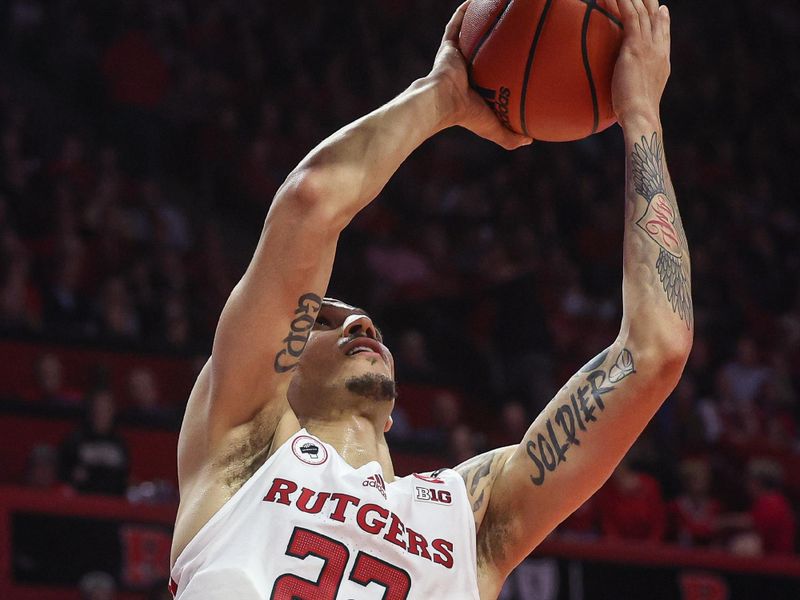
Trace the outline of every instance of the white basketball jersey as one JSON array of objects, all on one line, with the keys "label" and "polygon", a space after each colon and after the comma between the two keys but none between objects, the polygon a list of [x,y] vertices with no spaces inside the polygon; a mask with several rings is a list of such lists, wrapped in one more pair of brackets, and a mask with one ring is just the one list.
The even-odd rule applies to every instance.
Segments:
[{"label": "white basketball jersey", "polygon": [[445,470],[424,475],[415,474],[386,483],[379,463],[374,461],[354,470],[331,446],[302,430],[281,446],[188,543],[172,570],[171,588],[178,600],[428,600],[435,598],[478,600],[474,521],[464,483],[455,471]]}]

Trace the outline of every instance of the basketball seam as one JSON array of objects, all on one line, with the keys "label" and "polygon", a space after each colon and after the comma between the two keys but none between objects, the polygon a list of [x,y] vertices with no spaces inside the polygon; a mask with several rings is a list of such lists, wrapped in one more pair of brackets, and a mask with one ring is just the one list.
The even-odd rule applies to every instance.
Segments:
[{"label": "basketball seam", "polygon": [[468,62],[470,66],[471,66],[476,58],[478,53],[498,24],[509,8],[513,0],[506,0],[506,5],[499,13],[495,20],[479,40],[474,49],[470,54]]},{"label": "basketball seam", "polygon": [[537,25],[536,30],[529,54],[525,69],[521,94],[520,119],[522,128],[525,135],[530,137],[525,120],[526,113],[525,106],[528,84],[535,54],[543,29],[545,20],[552,4],[553,0],[547,0]]},{"label": "basketball seam", "polygon": [[599,123],[599,109],[597,97],[597,93],[592,73],[588,50],[588,31],[590,23],[593,5],[587,6],[583,24],[581,40],[583,62],[589,84],[592,101],[593,111],[593,123],[592,134],[596,133]]},{"label": "basketball seam", "polygon": [[593,6],[595,10],[596,10],[604,16],[608,18],[612,23],[621,29],[624,29],[623,25],[620,19],[618,18],[612,13],[606,9],[600,6],[595,3]]},{"label": "basketball seam", "polygon": [[624,29],[623,25],[620,19],[608,10],[599,5],[596,0],[579,0],[586,4],[590,7],[596,10],[604,16],[608,18],[610,21],[621,29]]}]

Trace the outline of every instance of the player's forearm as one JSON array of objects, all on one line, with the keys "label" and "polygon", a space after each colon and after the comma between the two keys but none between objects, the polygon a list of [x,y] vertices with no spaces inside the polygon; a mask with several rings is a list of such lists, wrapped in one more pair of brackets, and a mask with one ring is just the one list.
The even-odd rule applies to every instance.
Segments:
[{"label": "player's forearm", "polygon": [[640,348],[678,353],[688,353],[693,335],[693,308],[691,294],[691,275],[689,250],[674,191],[666,165],[661,125],[657,116],[632,118],[623,123],[626,151],[626,178],[623,296],[623,337],[639,344]]},{"label": "player's forearm", "polygon": [[303,188],[305,198],[310,197],[322,207],[319,213],[325,215],[341,229],[381,191],[392,175],[415,148],[427,139],[445,127],[446,108],[436,83],[431,79],[425,78],[417,81],[389,103],[345,127],[329,137],[308,154],[289,178],[297,183],[287,189]]}]

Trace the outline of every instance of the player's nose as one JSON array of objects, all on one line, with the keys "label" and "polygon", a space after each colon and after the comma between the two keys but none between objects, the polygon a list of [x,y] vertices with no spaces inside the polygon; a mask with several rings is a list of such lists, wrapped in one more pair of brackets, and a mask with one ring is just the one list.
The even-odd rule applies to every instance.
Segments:
[{"label": "player's nose", "polygon": [[343,326],[343,337],[364,336],[374,339],[377,339],[376,329],[372,321],[367,315],[359,314],[351,314],[345,320]]}]

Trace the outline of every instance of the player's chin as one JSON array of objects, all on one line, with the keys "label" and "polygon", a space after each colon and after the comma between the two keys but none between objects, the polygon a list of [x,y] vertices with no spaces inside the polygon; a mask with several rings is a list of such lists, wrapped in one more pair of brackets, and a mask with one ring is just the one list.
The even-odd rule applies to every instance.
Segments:
[{"label": "player's chin", "polygon": [[395,381],[393,377],[381,372],[368,371],[349,375],[345,380],[345,388],[355,396],[381,402],[390,402],[396,399],[397,394]]}]

